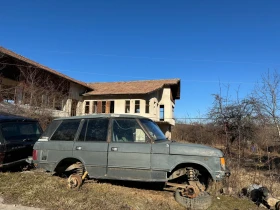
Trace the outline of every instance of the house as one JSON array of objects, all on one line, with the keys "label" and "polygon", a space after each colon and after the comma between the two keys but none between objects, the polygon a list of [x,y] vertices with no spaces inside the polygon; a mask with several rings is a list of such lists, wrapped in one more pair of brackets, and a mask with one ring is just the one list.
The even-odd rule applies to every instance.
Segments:
[{"label": "house", "polygon": [[72,116],[88,114],[102,113],[129,114],[145,116],[155,121],[160,127],[169,139],[171,136],[171,126],[175,125],[174,112],[175,104],[175,100],[180,99],[180,79],[150,80],[123,82],[85,83],[74,79],[15,53],[0,46],[0,101],[4,100],[22,107],[42,110],[43,109],[50,111],[56,117]]},{"label": "house", "polygon": [[11,103],[19,105],[23,107],[33,107],[34,111],[37,108],[43,108],[52,111],[52,114],[56,117],[74,116],[84,114],[82,113],[83,101],[83,93],[94,90],[85,83],[77,80],[76,80],[58,72],[22,56],[0,46],[0,101],[3,100],[8,101]]},{"label": "house", "polygon": [[84,114],[103,113],[108,113],[129,114],[145,116],[155,121],[165,133],[169,139],[171,136],[171,126],[175,124],[174,114],[175,102],[176,99],[180,99],[180,79],[170,79],[168,80],[148,80],[140,81],[93,83],[87,84],[94,90],[83,94],[84,107],[83,112]]}]

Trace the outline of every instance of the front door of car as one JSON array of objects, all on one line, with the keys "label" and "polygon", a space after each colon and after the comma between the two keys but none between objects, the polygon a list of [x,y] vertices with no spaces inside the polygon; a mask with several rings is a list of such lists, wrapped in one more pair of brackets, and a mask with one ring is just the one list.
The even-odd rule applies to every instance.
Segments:
[{"label": "front door of car", "polygon": [[86,119],[84,120],[80,134],[74,144],[73,151],[73,157],[77,158],[83,162],[91,178],[101,178],[106,175],[107,159],[108,144],[107,139],[109,120],[108,118],[93,118],[91,119]]},{"label": "front door of car", "polygon": [[113,178],[127,180],[145,180],[150,179],[151,173],[151,145],[150,140],[136,119],[128,119],[116,118],[112,120],[111,142],[109,143],[108,154],[108,178]]}]

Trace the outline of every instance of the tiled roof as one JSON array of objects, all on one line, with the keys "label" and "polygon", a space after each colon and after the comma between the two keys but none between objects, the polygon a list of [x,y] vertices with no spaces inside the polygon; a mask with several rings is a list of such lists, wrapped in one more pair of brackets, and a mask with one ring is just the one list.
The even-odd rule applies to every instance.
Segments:
[{"label": "tiled roof", "polygon": [[40,64],[25,57],[15,53],[14,52],[0,46],[0,56],[2,52],[2,54],[7,55],[14,58],[26,63],[30,64],[31,65],[49,72],[58,76],[66,79],[71,81],[75,83],[89,88],[86,83],[76,80],[65,75],[47,67]]},{"label": "tiled roof", "polygon": [[167,79],[163,80],[144,80],[140,81],[118,82],[113,82],[91,83],[87,84],[94,90],[84,94],[84,96],[97,95],[112,95],[133,94],[145,94],[150,93],[164,87],[165,86],[170,86],[173,91],[172,92],[174,91],[174,99],[179,99],[180,97],[180,79]]}]

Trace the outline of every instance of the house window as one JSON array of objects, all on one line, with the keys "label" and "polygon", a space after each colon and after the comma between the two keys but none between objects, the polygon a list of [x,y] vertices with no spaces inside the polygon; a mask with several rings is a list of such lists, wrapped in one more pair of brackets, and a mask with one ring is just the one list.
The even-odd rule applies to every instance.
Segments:
[{"label": "house window", "polygon": [[130,100],[126,100],[125,103],[125,113],[130,113]]},{"label": "house window", "polygon": [[140,100],[135,100],[135,113],[140,113]]},{"label": "house window", "polygon": [[146,100],[145,111],[145,113],[149,113],[149,108],[150,104],[149,106],[149,100]]},{"label": "house window", "polygon": [[89,110],[90,102],[88,101],[86,101],[85,106],[85,114],[89,114]]},{"label": "house window", "polygon": [[95,101],[93,102],[92,113],[97,113],[97,101]]},{"label": "house window", "polygon": [[114,113],[114,101],[111,101],[110,106],[110,113]]},{"label": "house window", "polygon": [[106,113],[106,101],[102,101],[102,113]]},{"label": "house window", "polygon": [[164,121],[164,105],[160,105],[160,121]]},{"label": "house window", "polygon": [[172,105],[172,118],[174,118],[174,105]]}]

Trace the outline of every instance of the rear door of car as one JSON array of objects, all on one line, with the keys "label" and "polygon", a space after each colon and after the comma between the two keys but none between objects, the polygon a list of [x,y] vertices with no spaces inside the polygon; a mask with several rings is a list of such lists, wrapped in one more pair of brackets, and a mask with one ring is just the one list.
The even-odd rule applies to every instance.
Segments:
[{"label": "rear door of car", "polygon": [[27,157],[32,155],[33,146],[40,136],[42,132],[41,128],[37,122],[35,121],[17,121],[15,122],[7,122],[1,123],[0,127],[2,135],[4,140],[5,148],[5,152],[4,159],[3,163],[10,163],[22,160],[27,158]]},{"label": "rear door of car", "polygon": [[52,169],[63,159],[72,157],[72,151],[74,143],[74,139],[76,138],[78,129],[80,125],[81,119],[66,119],[64,120],[56,120],[52,122],[52,123],[45,132],[46,134],[44,137],[44,133],[40,140],[36,144],[36,148],[34,147],[39,152],[38,156],[39,158],[40,164],[44,164],[51,165],[50,169]]},{"label": "rear door of car", "polygon": [[90,177],[99,178],[106,176],[107,158],[108,145],[107,138],[108,134],[109,118],[93,118],[91,119],[87,119],[83,120],[82,128],[79,136],[74,144],[73,151],[73,156],[83,162],[88,172]]}]

